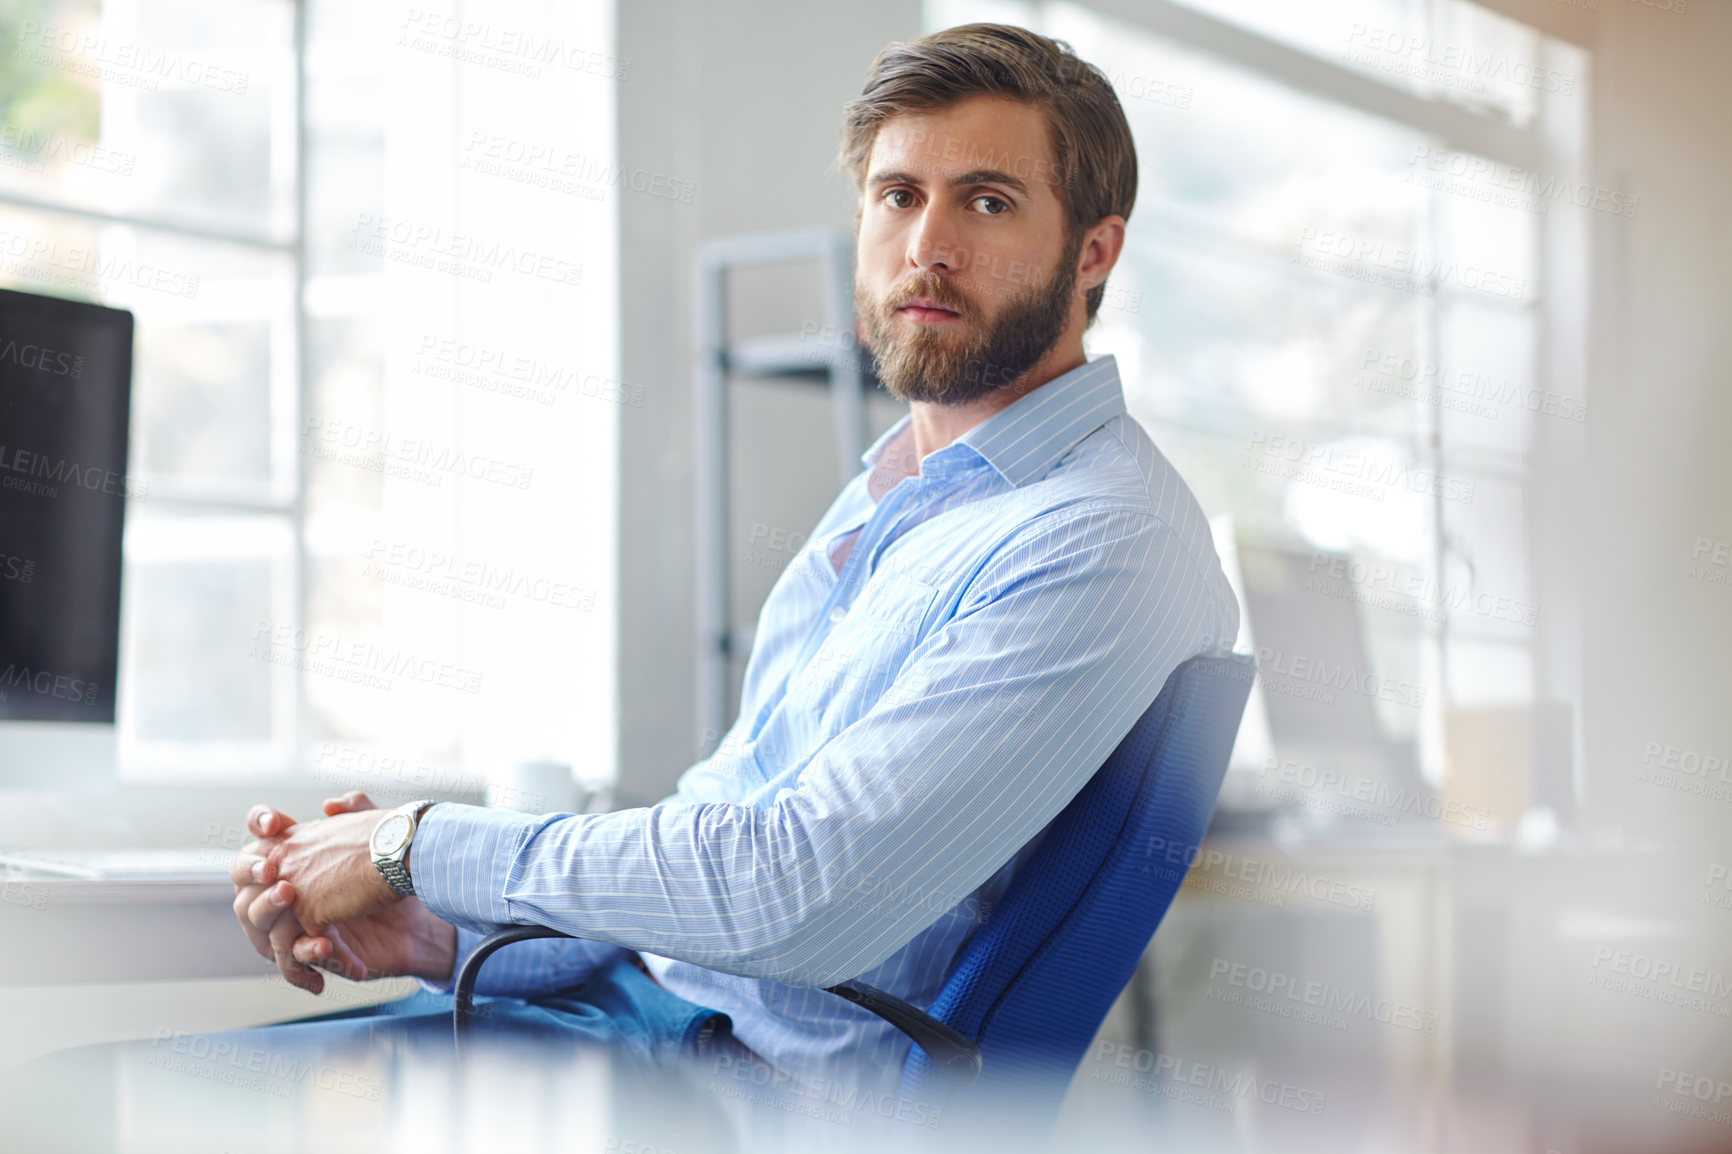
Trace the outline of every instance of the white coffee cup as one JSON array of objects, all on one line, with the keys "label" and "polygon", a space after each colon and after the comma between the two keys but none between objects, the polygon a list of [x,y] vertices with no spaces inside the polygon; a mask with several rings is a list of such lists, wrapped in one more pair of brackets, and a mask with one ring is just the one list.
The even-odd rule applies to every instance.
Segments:
[{"label": "white coffee cup", "polygon": [[549,759],[532,759],[511,764],[490,778],[484,790],[484,798],[489,807],[513,810],[537,815],[556,812],[573,813],[582,812],[581,804],[583,791],[574,778],[570,765]]}]

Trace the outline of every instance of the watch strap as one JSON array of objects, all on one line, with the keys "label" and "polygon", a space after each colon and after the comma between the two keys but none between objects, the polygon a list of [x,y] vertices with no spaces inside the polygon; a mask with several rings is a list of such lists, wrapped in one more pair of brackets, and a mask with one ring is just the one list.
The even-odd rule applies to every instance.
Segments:
[{"label": "watch strap", "polygon": [[398,858],[390,857],[374,858],[374,863],[390,887],[402,896],[414,896],[415,891],[407,869]]}]

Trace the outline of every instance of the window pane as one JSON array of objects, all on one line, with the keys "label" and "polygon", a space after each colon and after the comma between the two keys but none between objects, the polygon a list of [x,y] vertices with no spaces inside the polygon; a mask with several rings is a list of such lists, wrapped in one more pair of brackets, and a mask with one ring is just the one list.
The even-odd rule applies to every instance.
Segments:
[{"label": "window pane", "polygon": [[287,506],[294,489],[292,425],[294,386],[292,261],[288,254],[250,246],[196,240],[157,231],[0,206],[0,285],[58,296],[88,299],[134,311],[136,322],[130,471],[160,497],[225,500]]},{"label": "window pane", "polygon": [[1437,355],[1392,366],[1385,380],[1405,373],[1415,379],[1401,382],[1433,406],[1441,426],[1445,450],[1464,467],[1471,461],[1490,458],[1506,461],[1527,454],[1536,420],[1574,422],[1587,412],[1579,398],[1535,392],[1537,321],[1527,310],[1515,310],[1487,301],[1456,299],[1439,304]]},{"label": "window pane", "polygon": [[0,90],[0,190],[106,212],[172,220],[205,228],[284,236],[292,228],[293,156],[292,6],[285,0],[232,0],[216,6],[185,0],[141,0],[125,5],[24,0],[6,7],[18,16],[5,20],[8,80]]},{"label": "window pane", "polygon": [[1571,94],[1581,90],[1581,78],[1544,58],[1539,37],[1532,29],[1464,0],[1446,0],[1435,4],[1404,0],[1313,0],[1299,5],[1287,0],[1173,0],[1387,85],[1427,98],[1499,115],[1521,125],[1533,118],[1539,92]]},{"label": "window pane", "polygon": [[1342,237],[1352,246],[1383,245],[1387,253],[1410,246],[1424,205],[1423,190],[1405,180],[1416,147],[1426,140],[1418,132],[1296,91],[1280,83],[1069,6],[1054,8],[1051,31],[1072,43],[1082,58],[1098,64],[1113,82],[1136,141],[1139,165],[1133,232],[1156,214],[1181,213],[1163,226],[1189,232],[1203,226],[1291,258],[1305,241]]},{"label": "window pane", "polygon": [[1128,243],[1112,281],[1136,310],[1103,308],[1093,347],[1119,355],[1130,407],[1140,415],[1187,425],[1235,431],[1241,438],[1240,454],[1255,446],[1247,437],[1280,435],[1308,441],[1354,431],[1406,440],[1418,435],[1414,405],[1402,395],[1368,386],[1362,370],[1369,350],[1409,346],[1422,318],[1421,303],[1414,294],[1369,290],[1356,281],[1258,257],[1230,245],[1160,240]]},{"label": "window pane", "polygon": [[144,501],[130,508],[125,550],[120,726],[123,772],[165,768],[226,773],[286,759],[290,745],[296,650],[292,644],[293,532],[287,517],[205,515],[154,507]]}]

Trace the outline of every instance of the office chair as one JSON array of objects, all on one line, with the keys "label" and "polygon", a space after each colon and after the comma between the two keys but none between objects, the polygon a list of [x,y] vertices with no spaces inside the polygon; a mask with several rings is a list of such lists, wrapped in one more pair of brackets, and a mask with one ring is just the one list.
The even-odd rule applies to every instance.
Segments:
[{"label": "office chair", "polygon": [[[962,951],[932,1006],[926,1011],[866,985],[850,981],[827,989],[890,1022],[914,1041],[905,1062],[898,1094],[900,1109],[965,1097],[986,1110],[1009,1101],[1023,1111],[1054,1115],[1071,1078],[1110,1008],[1128,981],[1186,874],[1214,807],[1256,668],[1249,656],[1219,653],[1195,656],[1178,666],[1154,701],[1094,776],[1051,824],[1044,839]],[[512,926],[483,939],[463,962],[454,986],[454,1029],[460,1045],[473,1008],[473,990],[481,965],[496,949],[526,938],[572,936],[543,926]]]}]

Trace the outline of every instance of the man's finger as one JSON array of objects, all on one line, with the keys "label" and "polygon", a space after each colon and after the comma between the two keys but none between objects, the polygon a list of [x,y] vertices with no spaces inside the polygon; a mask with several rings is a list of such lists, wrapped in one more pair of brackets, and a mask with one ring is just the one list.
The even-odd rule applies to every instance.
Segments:
[{"label": "man's finger", "polygon": [[360,811],[377,808],[366,793],[359,790],[351,790],[338,798],[326,799],[322,802],[326,816],[334,816],[340,813]]},{"label": "man's finger", "polygon": [[[288,882],[279,882],[271,886],[261,887],[261,891],[247,909],[244,920],[262,935],[268,937],[286,912],[293,921],[294,917],[291,911],[293,903],[293,888]],[[275,956],[273,951],[265,956]]]},{"label": "man's finger", "polygon": [[282,975],[291,984],[317,994],[323,992],[323,977],[311,967],[296,960],[292,953],[294,944],[302,935],[300,924],[291,916],[279,918],[271,930],[269,937],[275,960]]},{"label": "man's finger", "polygon": [[294,948],[294,955],[299,961],[340,975],[357,982],[367,980],[367,967],[337,934],[324,936],[306,935],[297,941]]},{"label": "man's finger", "polygon": [[292,818],[271,806],[261,804],[253,807],[247,818],[247,827],[256,837],[271,837],[280,836],[295,824]]},{"label": "man's finger", "polygon": [[276,881],[280,856],[272,853],[275,847],[267,846],[255,851],[250,847],[239,852],[231,864],[230,881],[238,887],[260,884],[268,885]]},{"label": "man's finger", "polygon": [[249,919],[249,911],[254,902],[260,897],[266,887],[262,886],[247,886],[241,888],[237,893],[233,906],[236,916],[255,951],[268,960],[273,958],[273,953],[269,942],[267,933],[256,928]]}]

